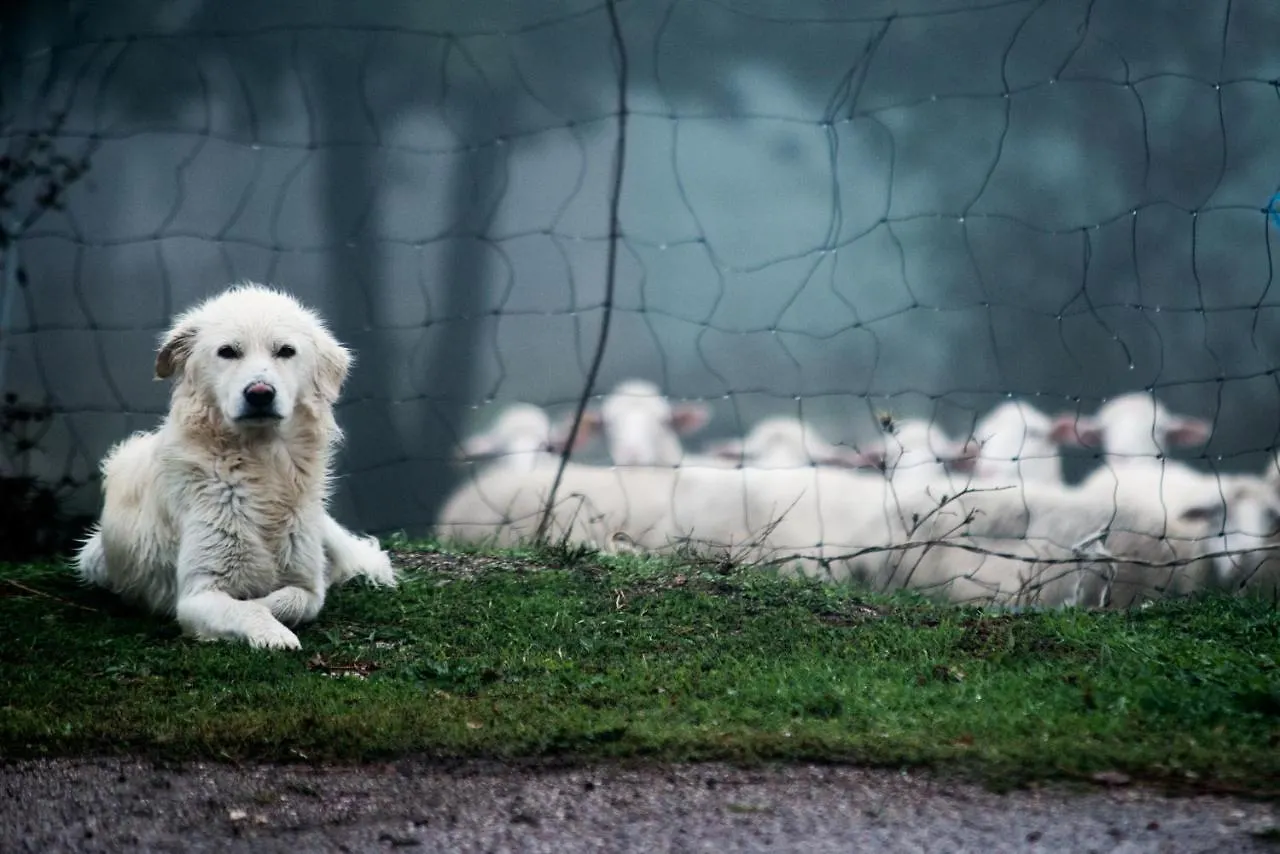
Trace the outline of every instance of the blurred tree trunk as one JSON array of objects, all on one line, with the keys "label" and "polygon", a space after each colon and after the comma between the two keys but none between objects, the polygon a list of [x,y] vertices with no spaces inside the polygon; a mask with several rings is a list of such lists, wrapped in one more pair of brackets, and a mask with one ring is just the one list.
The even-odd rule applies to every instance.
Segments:
[{"label": "blurred tree trunk", "polygon": [[[509,154],[509,147],[492,144],[492,140],[481,140],[482,144],[459,167],[450,180],[448,208],[454,212],[454,236],[448,241],[442,266],[444,301],[434,303],[440,317],[431,320],[442,324],[433,341],[426,364],[425,391],[434,404],[435,417],[424,419],[421,446],[429,451],[424,462],[422,502],[428,507],[432,523],[447,495],[454,487],[460,474],[449,458],[460,430],[466,430],[466,416],[473,399],[482,328],[494,319],[482,314],[487,308],[493,249],[487,241],[489,228],[504,191],[506,167],[501,160]],[[484,108],[484,116],[504,115],[515,106],[508,97],[489,97],[475,103],[475,109]],[[458,134],[462,140],[471,140],[471,129],[478,126],[493,127],[493,120],[477,118],[462,125]]]},{"label": "blurred tree trunk", "polygon": [[356,79],[361,49],[358,39],[342,39],[318,55],[311,77],[317,121],[316,127],[324,171],[321,201],[326,257],[324,264],[327,296],[325,314],[337,337],[356,352],[356,366],[345,390],[340,421],[345,432],[344,461],[337,467],[348,472],[337,515],[358,529],[383,530],[394,515],[389,508],[403,503],[401,495],[381,495],[378,506],[371,506],[373,490],[358,490],[362,465],[351,468],[351,460],[373,460],[375,465],[404,458],[404,449],[391,418],[391,377],[400,369],[391,358],[393,343],[375,327],[373,309],[382,288],[388,287],[385,248],[379,244],[379,149],[369,144],[349,145],[374,139],[352,81]]}]

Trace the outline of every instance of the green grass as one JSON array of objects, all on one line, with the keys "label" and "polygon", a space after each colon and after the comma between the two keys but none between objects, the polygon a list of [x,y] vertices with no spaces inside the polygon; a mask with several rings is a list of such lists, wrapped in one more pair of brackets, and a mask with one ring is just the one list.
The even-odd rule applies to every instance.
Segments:
[{"label": "green grass", "polygon": [[175,624],[132,612],[107,595],[82,588],[59,566],[0,567],[0,757],[130,753],[173,758],[348,759],[396,756],[690,759],[809,759],[952,769],[1007,783],[1118,772],[1140,779],[1265,793],[1280,789],[1280,611],[1262,602],[1223,599],[1164,604],[1129,614],[1054,613],[1003,615],[782,580],[749,571],[557,552],[470,555],[427,547],[397,554],[406,579],[395,592],[354,586],[334,592],[319,621],[301,630],[302,652],[269,652],[182,639]]}]

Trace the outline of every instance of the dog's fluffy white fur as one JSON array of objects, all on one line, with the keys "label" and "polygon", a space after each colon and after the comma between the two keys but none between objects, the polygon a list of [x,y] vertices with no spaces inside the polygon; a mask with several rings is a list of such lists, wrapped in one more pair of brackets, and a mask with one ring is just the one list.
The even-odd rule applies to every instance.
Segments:
[{"label": "dog's fluffy white fur", "polygon": [[248,282],[233,287],[179,315],[162,340],[155,364],[156,379],[175,378],[168,414],[155,432],[139,432],[115,446],[102,462],[104,504],[101,519],[75,558],[80,576],[162,615],[175,616],[186,632],[199,638],[243,640],[256,647],[300,648],[300,642],[290,627],[317,617],[329,587],[362,575],[376,584],[395,586],[396,576],[389,559],[374,539],[351,534],[327,513],[332,452],[342,436],[331,412],[351,364],[351,354],[329,333],[320,317],[289,295]]}]

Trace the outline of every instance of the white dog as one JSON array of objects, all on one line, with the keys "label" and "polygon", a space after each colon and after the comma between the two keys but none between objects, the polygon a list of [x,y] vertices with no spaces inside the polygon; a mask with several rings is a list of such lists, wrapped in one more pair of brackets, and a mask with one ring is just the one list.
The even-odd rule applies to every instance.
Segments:
[{"label": "white dog", "polygon": [[327,512],[332,451],[342,437],[331,412],[351,364],[351,354],[332,337],[321,319],[290,296],[249,282],[229,289],[180,315],[163,339],[154,365],[157,380],[176,376],[168,414],[156,431],[138,433],[114,447],[102,462],[104,506],[100,522],[75,559],[81,577],[166,616],[175,616],[185,631],[201,639],[240,639],[255,647],[301,648],[297,636],[287,627],[314,619],[322,608],[327,588],[361,574],[376,584],[395,586],[397,575],[375,538],[361,538],[345,530]]}]

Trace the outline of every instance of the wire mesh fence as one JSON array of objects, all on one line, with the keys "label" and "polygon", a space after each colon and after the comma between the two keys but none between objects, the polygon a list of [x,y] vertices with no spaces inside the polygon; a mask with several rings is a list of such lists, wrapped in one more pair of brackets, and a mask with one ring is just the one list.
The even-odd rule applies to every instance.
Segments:
[{"label": "wire mesh fence", "polygon": [[[1280,7],[1265,3],[1049,2],[632,2],[271,4],[189,2],[52,4],[6,14],[4,123],[12,161],[34,132],[71,163],[89,162],[47,206],[39,169],[6,179],[0,380],[13,405],[47,405],[52,413],[38,446],[9,442],[7,465],[74,491],[72,507],[91,514],[100,498],[92,476],[109,446],[164,414],[167,388],[151,379],[156,340],[175,312],[239,279],[272,282],[316,307],[359,358],[337,413],[346,433],[334,514],[358,529],[424,535],[456,508],[479,502],[457,536],[565,535],[616,548],[705,545],[766,563],[799,550],[816,574],[926,587],[961,576],[976,585],[1062,586],[1048,568],[1067,565],[1075,598],[1106,596],[1079,579],[1139,574],[1138,586],[1172,566],[1192,588],[1234,574],[1213,553],[1249,546],[1261,572],[1277,499],[1267,479],[1280,425],[1280,305],[1272,293],[1280,184]],[[957,523],[965,536],[1000,540],[947,546],[930,583],[893,580],[930,562]],[[1117,571],[1110,532],[1157,539],[1133,545]],[[1124,468],[1137,455],[1159,468],[1155,485]],[[1149,409],[1107,420],[1101,407],[1118,400]],[[891,537],[894,566],[865,563]],[[1042,518],[1077,520],[1044,532]]]}]

